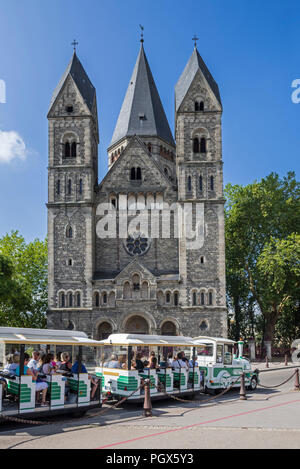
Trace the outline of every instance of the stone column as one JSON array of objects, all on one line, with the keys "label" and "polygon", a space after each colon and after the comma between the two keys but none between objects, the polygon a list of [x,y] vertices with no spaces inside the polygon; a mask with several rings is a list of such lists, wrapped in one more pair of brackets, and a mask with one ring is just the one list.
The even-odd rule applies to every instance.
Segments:
[{"label": "stone column", "polygon": [[250,339],[248,342],[250,351],[250,359],[251,361],[255,361],[256,359],[255,342],[255,340],[254,339]]}]

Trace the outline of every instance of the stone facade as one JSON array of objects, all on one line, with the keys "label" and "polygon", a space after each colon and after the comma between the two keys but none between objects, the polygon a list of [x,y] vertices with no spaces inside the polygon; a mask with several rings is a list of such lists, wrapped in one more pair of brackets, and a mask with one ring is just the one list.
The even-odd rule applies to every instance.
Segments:
[{"label": "stone facade", "polygon": [[[159,135],[126,135],[108,148],[108,173],[98,185],[98,128],[96,94],[82,86],[90,81],[75,54],[56,92],[49,111],[48,222],[49,266],[49,292],[48,327],[60,329],[74,328],[85,331],[91,337],[101,339],[114,332],[130,332],[160,334],[227,336],[227,320],[225,290],[225,259],[224,214],[221,123],[222,107],[200,67],[192,77],[191,85],[175,111],[176,146]],[[194,216],[198,204],[203,212],[202,242],[191,250],[187,237],[178,238],[174,236],[175,211],[170,214],[170,237],[164,237],[160,231],[154,236],[151,228],[162,222],[167,206],[192,204]],[[142,249],[134,255],[131,251],[133,243],[120,231],[119,220],[126,215],[140,236]],[[108,214],[116,215],[116,232],[114,238],[98,237]],[[140,177],[132,178],[132,168],[139,168]],[[199,152],[195,145],[195,139],[205,142]],[[195,106],[196,101],[204,103],[204,110],[199,111]],[[142,211],[150,216],[146,222],[139,217]],[[125,196],[128,204],[128,212],[122,206]],[[107,211],[103,212],[98,208],[107,203]],[[150,210],[154,203],[156,211]]]}]

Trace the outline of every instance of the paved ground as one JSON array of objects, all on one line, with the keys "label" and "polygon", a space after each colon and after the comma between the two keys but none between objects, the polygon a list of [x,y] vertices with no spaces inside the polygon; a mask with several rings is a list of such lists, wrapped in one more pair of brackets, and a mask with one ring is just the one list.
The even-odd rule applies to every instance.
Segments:
[{"label": "paved ground", "polygon": [[[111,410],[102,416],[61,423],[57,421],[53,425],[10,429],[8,425],[0,427],[0,448],[89,448],[124,449],[146,448],[150,449],[207,448],[300,448],[300,391],[293,391],[293,380],[282,387],[271,390],[260,388],[257,392],[249,394],[247,401],[240,401],[238,391],[231,391],[214,403],[205,404],[200,402],[208,398],[202,394],[199,399],[186,404],[170,401],[155,402],[153,409],[153,417],[146,418],[141,415],[141,406],[128,406],[122,409]],[[271,372],[261,373],[261,383],[270,386],[283,381],[293,373],[294,369],[285,369]]]}]

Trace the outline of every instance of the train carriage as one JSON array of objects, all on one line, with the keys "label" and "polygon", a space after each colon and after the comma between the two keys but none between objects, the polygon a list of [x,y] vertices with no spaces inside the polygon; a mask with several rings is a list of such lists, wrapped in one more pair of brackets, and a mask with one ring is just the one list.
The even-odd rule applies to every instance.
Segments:
[{"label": "train carriage", "polygon": [[[160,399],[166,397],[166,393],[177,395],[191,395],[203,389],[203,376],[196,364],[187,368],[180,366],[173,370],[167,363],[167,354],[174,356],[179,352],[184,351],[187,357],[192,358],[194,346],[192,338],[177,336],[166,336],[135,334],[111,334],[108,338],[102,341],[103,346],[103,354],[100,365],[95,371],[97,376],[102,378],[104,393],[118,399],[128,396],[131,402],[136,402],[144,399],[144,391],[141,386],[142,380],[149,379],[151,399]],[[142,370],[134,369],[133,360],[138,354],[145,364]],[[149,367],[149,358],[153,351],[157,360],[157,365],[154,369]],[[111,357],[115,357],[112,362]]]},{"label": "train carriage", "polygon": [[[93,399],[91,397],[91,383],[92,377],[83,366],[83,358],[88,368],[90,357],[94,357],[96,349],[103,346],[97,341],[89,339],[85,333],[77,331],[53,330],[0,327],[0,371],[0,414],[4,416],[18,416],[23,415],[27,417],[47,416],[62,413],[72,413],[81,414],[92,408],[101,407],[102,403],[101,380],[96,383],[98,388]],[[63,371],[58,369],[50,374],[43,377],[43,381],[47,383],[46,405],[42,407],[36,403],[36,383],[31,376],[25,373],[24,362],[24,354],[33,351],[33,349],[40,350],[46,353],[51,351],[55,353],[64,351],[69,353],[70,357],[77,360],[77,373]],[[19,356],[19,376],[5,369],[6,357],[9,352]]]}]

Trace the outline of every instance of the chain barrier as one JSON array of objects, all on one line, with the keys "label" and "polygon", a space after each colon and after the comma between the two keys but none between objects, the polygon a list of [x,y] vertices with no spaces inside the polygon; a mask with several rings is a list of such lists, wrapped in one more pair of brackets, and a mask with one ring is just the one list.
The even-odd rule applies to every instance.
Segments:
[{"label": "chain barrier", "polygon": [[[203,404],[211,401],[221,397],[234,387],[234,385],[241,379],[241,375],[237,377],[237,379],[233,382],[232,382],[230,386],[226,388],[220,393],[207,399],[203,400],[200,401],[199,405],[198,405],[194,407],[198,407]],[[185,403],[191,403],[191,400],[183,399],[173,395],[169,393],[163,388],[162,389],[158,386],[155,385],[155,386],[159,392],[162,392],[177,401]]]},{"label": "chain barrier", "polygon": [[[0,417],[5,420],[10,421],[17,423],[27,424],[34,425],[51,425],[55,422],[43,421],[31,420],[19,418],[20,417],[13,417],[1,414]],[[126,396],[112,406],[103,409],[95,414],[88,416],[83,416],[76,419],[77,420],[92,418],[103,414],[108,411],[117,407],[127,400],[134,394],[138,391],[143,387],[142,383],[137,389],[133,391],[130,395]],[[63,420],[58,422],[58,423],[62,423],[67,422],[67,420]],[[102,406],[108,399],[108,398],[102,401]],[[77,411],[76,410],[81,408],[76,408],[75,412]]]},{"label": "chain barrier", "polygon": [[297,371],[296,369],[293,374],[287,379],[283,382],[277,385],[268,386],[264,385],[263,385],[260,383],[258,383],[258,387],[259,386],[263,388],[270,389],[277,388],[287,383],[288,382],[296,375]]}]

